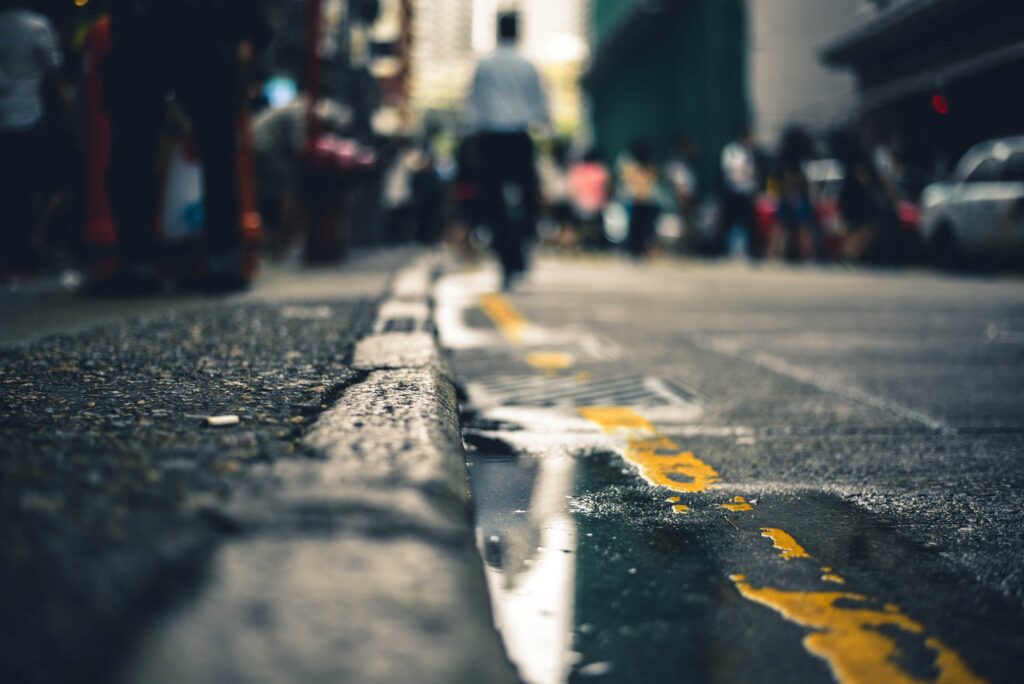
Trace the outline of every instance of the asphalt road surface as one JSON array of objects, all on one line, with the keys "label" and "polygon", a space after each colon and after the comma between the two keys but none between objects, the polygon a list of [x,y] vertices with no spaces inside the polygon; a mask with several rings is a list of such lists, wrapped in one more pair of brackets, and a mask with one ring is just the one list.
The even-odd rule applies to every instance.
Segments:
[{"label": "asphalt road surface", "polygon": [[508,296],[494,294],[498,276],[487,268],[453,268],[438,286],[437,324],[465,395],[464,431],[477,511],[478,539],[491,587],[497,623],[523,678],[530,682],[649,681],[770,682],[927,682],[1020,681],[1024,676],[1024,527],[1020,523],[1024,476],[1024,281],[897,272],[670,262],[641,265],[615,259],[541,259],[527,282]]},{"label": "asphalt road surface", "polygon": [[[304,270],[267,268],[250,293],[228,297],[186,296],[108,300],[86,297],[58,282],[41,280],[7,292],[0,298],[0,542],[0,680],[14,682],[109,682],[151,619],[197,590],[214,549],[237,533],[236,525],[217,511],[245,487],[269,487],[264,472],[275,463],[320,458],[302,439],[319,414],[361,376],[349,362],[354,344],[371,326],[378,301],[395,270],[413,253],[394,251],[357,256],[347,267]],[[208,427],[207,416],[236,415],[234,427]]]}]

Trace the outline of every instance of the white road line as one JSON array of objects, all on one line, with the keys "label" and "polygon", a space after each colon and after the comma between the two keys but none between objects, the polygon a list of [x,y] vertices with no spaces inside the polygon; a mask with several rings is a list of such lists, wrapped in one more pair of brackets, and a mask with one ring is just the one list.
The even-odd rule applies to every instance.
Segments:
[{"label": "white road line", "polygon": [[875,395],[835,378],[827,377],[815,371],[795,365],[777,356],[765,352],[750,350],[734,342],[701,335],[691,335],[690,339],[698,346],[723,355],[747,361],[765,369],[815,387],[829,393],[875,408],[894,414],[900,417],[925,426],[934,431],[950,434],[957,432],[954,427],[943,421],[889,399]]}]

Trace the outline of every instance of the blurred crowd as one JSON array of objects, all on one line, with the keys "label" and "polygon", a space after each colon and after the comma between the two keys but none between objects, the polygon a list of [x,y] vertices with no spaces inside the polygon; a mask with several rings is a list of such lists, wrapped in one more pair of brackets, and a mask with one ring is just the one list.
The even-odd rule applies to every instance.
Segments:
[{"label": "blurred crowd", "polygon": [[257,59],[269,42],[269,32],[256,1],[192,0],[171,3],[137,0],[109,0],[70,20],[64,14],[61,33],[46,15],[32,11],[26,2],[4,0],[0,9],[0,134],[3,138],[2,164],[4,275],[19,277],[50,266],[88,261],[96,291],[137,293],[161,290],[169,238],[191,237],[200,246],[181,258],[198,262],[195,268],[178,270],[182,280],[193,278],[206,289],[237,289],[247,284],[246,232],[256,228],[253,181],[245,155],[252,154],[241,123],[247,115]]},{"label": "blurred crowd", "polygon": [[[541,202],[537,238],[541,244],[558,249],[620,250],[635,257],[653,257],[664,253],[784,260],[790,262],[859,262],[896,267],[922,258],[917,227],[917,209],[912,199],[920,189],[904,185],[900,166],[890,147],[873,141],[871,137],[838,133],[829,140],[818,140],[799,127],[787,128],[773,152],[757,146],[747,132],[741,132],[718,152],[719,172],[716,186],[700,188],[692,159],[696,143],[682,134],[676,147],[661,150],[639,139],[613,160],[604,160],[597,149],[573,147],[571,140],[559,137],[539,138],[537,166]],[[483,223],[474,205],[476,139],[469,137],[460,142],[452,186],[451,240],[460,244],[488,241],[487,231],[474,236],[473,229]]]},{"label": "blurred crowd", "polygon": [[[823,263],[837,262],[897,266],[919,260],[923,254],[915,199],[922,187],[909,184],[898,159],[899,140],[882,138],[868,126],[816,136],[796,125],[785,129],[773,150],[759,146],[745,129],[719,150],[704,149],[701,141],[680,132],[674,145],[659,148],[649,140],[637,139],[613,159],[603,159],[599,149],[553,133],[536,69],[516,53],[516,14],[499,16],[498,50],[480,62],[468,94],[459,135],[451,136],[436,129],[395,156],[387,179],[390,234],[433,242],[447,226],[447,239],[470,254],[490,245],[504,269],[506,288],[525,272],[529,242],[557,250],[619,250],[640,260],[666,253]],[[710,154],[716,158],[714,181],[701,188],[695,157]],[[517,211],[527,216],[523,226],[516,226]]]},{"label": "blurred crowd", "polygon": [[316,40],[337,40],[344,24],[326,17],[307,23],[305,0],[89,0],[61,5],[23,0],[0,0],[0,205],[4,208],[0,277],[14,283],[41,272],[74,267],[84,269],[89,287],[99,294],[138,294],[180,289],[231,291],[249,286],[262,250],[283,258],[305,245],[308,261],[339,259],[345,248],[345,223],[353,212],[352,190],[364,185],[378,165],[369,119],[378,95],[367,65],[343,50],[311,52],[307,25],[317,28]]},{"label": "blurred crowd", "polygon": [[[0,0],[0,202],[4,212],[1,275],[12,279],[67,265],[83,265],[97,291],[135,292],[165,289],[169,272],[180,285],[225,291],[248,285],[259,248],[280,259],[302,254],[309,263],[341,258],[353,230],[377,242],[450,242],[468,252],[491,246],[504,266],[508,286],[526,270],[529,243],[562,250],[621,250],[638,259],[669,253],[817,262],[907,263],[920,257],[916,206],[899,161],[899,140],[883,140],[868,129],[820,138],[794,125],[769,151],[742,129],[722,149],[707,149],[702,140],[680,133],[669,147],[638,138],[614,159],[603,158],[598,148],[553,133],[539,74],[516,51],[517,17],[507,13],[498,20],[499,48],[478,65],[459,127],[426,119],[418,134],[378,135],[369,125],[379,97],[374,80],[354,49],[337,63],[326,57],[310,72],[300,37],[272,30],[266,10],[283,26],[302,26],[302,3],[213,0],[93,0],[91,12],[60,27],[18,0]],[[718,176],[702,188],[694,159],[715,156]]]}]

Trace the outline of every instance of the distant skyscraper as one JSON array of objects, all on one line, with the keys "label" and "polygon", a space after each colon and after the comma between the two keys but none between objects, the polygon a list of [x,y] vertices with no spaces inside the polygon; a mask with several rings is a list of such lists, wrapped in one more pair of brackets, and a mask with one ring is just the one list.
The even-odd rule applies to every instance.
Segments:
[{"label": "distant skyscraper", "polygon": [[474,64],[473,33],[474,0],[415,0],[414,6],[413,71],[413,102],[416,109],[448,109],[460,102],[464,94]]}]

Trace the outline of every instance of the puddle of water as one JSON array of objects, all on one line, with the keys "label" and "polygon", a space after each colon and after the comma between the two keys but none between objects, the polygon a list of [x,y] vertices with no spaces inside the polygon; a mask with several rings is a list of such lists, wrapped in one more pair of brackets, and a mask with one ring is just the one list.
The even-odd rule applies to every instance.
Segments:
[{"label": "puddle of water", "polygon": [[[573,487],[575,460],[567,456],[536,458],[524,455],[490,454],[478,450],[470,453],[467,463],[475,505],[477,540],[484,563],[496,626],[502,635],[509,655],[526,684],[555,684],[565,681],[572,666],[572,633],[576,542],[576,526],[568,511],[567,502]],[[467,443],[480,442],[475,438],[467,438]]]},{"label": "puddle of water", "polygon": [[708,626],[723,586],[702,531],[682,522],[687,519],[675,507],[686,507],[678,496],[656,496],[629,470],[623,470],[621,457],[611,452],[592,455],[578,464],[574,508],[577,512],[578,540],[574,647],[581,654],[579,667],[570,674],[569,682],[595,682],[587,667],[594,663],[608,663],[604,677],[598,681],[643,682],[712,681],[714,652]]}]

